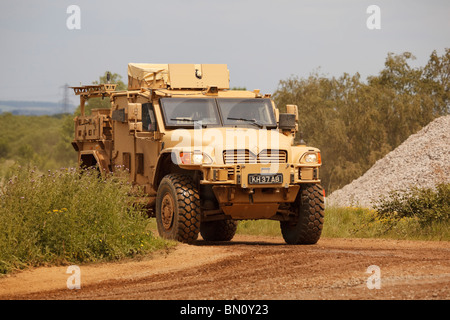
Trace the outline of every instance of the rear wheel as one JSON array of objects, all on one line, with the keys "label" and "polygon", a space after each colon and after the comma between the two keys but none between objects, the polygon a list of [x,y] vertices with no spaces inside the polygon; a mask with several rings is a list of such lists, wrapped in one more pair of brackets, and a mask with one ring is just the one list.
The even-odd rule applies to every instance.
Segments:
[{"label": "rear wheel", "polygon": [[317,184],[306,184],[301,186],[301,188],[295,202],[293,204],[293,208],[299,217],[294,221],[285,221],[279,222],[284,240],[289,244],[315,244],[320,239],[324,221],[324,205],[323,188]]},{"label": "rear wheel", "polygon": [[237,221],[233,220],[220,220],[216,221],[202,222],[200,228],[200,233],[204,240],[211,241],[230,241],[234,236],[236,232],[237,228]]},{"label": "rear wheel", "polygon": [[191,242],[197,239],[200,228],[200,201],[199,194],[195,185],[189,176],[180,174],[169,174],[164,177],[161,182],[158,189],[156,199],[156,218],[159,235],[164,238],[175,240],[182,242]]}]

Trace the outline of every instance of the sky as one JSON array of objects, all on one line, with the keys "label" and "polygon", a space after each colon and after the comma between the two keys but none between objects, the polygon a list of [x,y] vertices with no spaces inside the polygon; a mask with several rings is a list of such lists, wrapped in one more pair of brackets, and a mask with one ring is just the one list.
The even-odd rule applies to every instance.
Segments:
[{"label": "sky", "polygon": [[[425,65],[434,49],[441,55],[450,47],[450,0],[369,0],[167,0],[161,1],[121,0],[96,1],[88,0],[10,0],[0,2],[0,100],[59,101],[63,98],[62,86],[66,83],[72,86],[90,84],[107,70],[121,75],[127,83],[127,63],[223,63],[228,65],[231,87],[245,87],[250,90],[260,89],[262,93],[274,93],[280,81],[295,76],[303,78],[317,71],[328,77],[359,73],[363,79],[382,70],[388,53],[410,52],[417,58],[411,64],[416,67]],[[68,29],[67,22],[74,22],[72,11],[66,12],[71,4],[80,8],[79,29]],[[379,20],[373,20],[373,12],[366,12],[369,5],[376,5],[380,8]],[[379,22],[380,29],[368,29],[367,20]],[[71,102],[76,104],[77,100],[72,93]]]}]

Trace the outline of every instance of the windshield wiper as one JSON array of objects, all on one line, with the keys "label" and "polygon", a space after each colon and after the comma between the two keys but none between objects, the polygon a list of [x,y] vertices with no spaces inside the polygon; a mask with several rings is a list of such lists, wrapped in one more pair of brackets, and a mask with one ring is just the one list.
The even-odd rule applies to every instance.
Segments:
[{"label": "windshield wiper", "polygon": [[[201,121],[202,120],[188,118],[178,117],[176,118],[172,118],[169,120],[174,121],[188,121],[193,123]],[[206,124],[203,124],[202,122],[202,127],[205,128],[206,128]]]},{"label": "windshield wiper", "polygon": [[193,122],[198,121],[200,120],[197,120],[189,118],[178,117],[176,118],[172,118],[169,120],[174,121],[188,121]]},{"label": "windshield wiper", "polygon": [[252,119],[240,118],[227,117],[227,120],[238,120],[250,122],[250,123],[255,125],[259,127],[259,128],[263,128],[264,127],[263,124],[259,123],[256,119]]}]

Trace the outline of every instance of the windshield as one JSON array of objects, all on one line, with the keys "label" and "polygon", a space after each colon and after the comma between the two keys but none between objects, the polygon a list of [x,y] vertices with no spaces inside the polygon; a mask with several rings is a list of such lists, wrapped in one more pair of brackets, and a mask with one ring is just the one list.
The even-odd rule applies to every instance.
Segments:
[{"label": "windshield", "polygon": [[194,127],[195,122],[201,121],[203,125],[220,125],[216,104],[214,99],[208,99],[202,98],[198,99],[188,98],[163,98],[161,103],[166,126],[171,127]]},{"label": "windshield", "polygon": [[244,99],[224,98],[222,99],[217,99],[222,118],[224,125],[229,126],[254,125],[261,128],[266,127],[276,127],[276,122],[274,116],[270,99]]},{"label": "windshield", "polygon": [[276,122],[270,99],[226,98],[161,98],[161,107],[166,127],[170,128],[177,127],[194,127],[196,123],[201,121],[202,127],[213,126],[254,127],[261,128],[276,127]]}]

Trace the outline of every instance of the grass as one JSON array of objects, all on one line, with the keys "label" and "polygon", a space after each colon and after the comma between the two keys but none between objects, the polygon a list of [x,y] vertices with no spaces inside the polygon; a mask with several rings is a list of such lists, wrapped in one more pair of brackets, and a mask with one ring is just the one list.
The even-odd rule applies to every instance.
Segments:
[{"label": "grass", "polygon": [[[344,208],[330,207],[325,210],[325,220],[322,233],[322,237],[333,238],[379,238],[409,240],[437,240],[450,241],[450,223],[448,219],[434,220],[424,224],[418,217],[404,217],[397,219],[387,218],[382,216],[374,209],[348,207]],[[239,222],[237,233],[242,234],[256,235],[281,236],[279,222],[268,220],[255,220],[253,221],[243,221]]]},{"label": "grass", "polygon": [[441,240],[450,241],[449,220],[437,220],[424,224],[416,217],[403,217],[399,219],[395,219],[383,217],[379,212],[373,209],[348,207],[346,208],[328,208],[325,213],[325,221],[322,235],[325,237],[336,237],[349,238],[353,237],[364,238],[381,238],[407,240]]},{"label": "grass", "polygon": [[245,220],[243,221],[239,221],[238,226],[236,233],[239,234],[254,235],[277,236],[281,236],[280,225],[278,221],[270,220]]},{"label": "grass", "polygon": [[31,168],[17,167],[12,170],[11,176],[0,183],[0,274],[23,268],[48,264],[72,264],[86,262],[109,261],[144,254],[170,246],[174,243],[152,235],[150,220],[139,206],[130,206],[130,193],[133,189],[124,176],[119,173],[106,179],[100,178],[96,170],[62,169],[43,173]]}]

